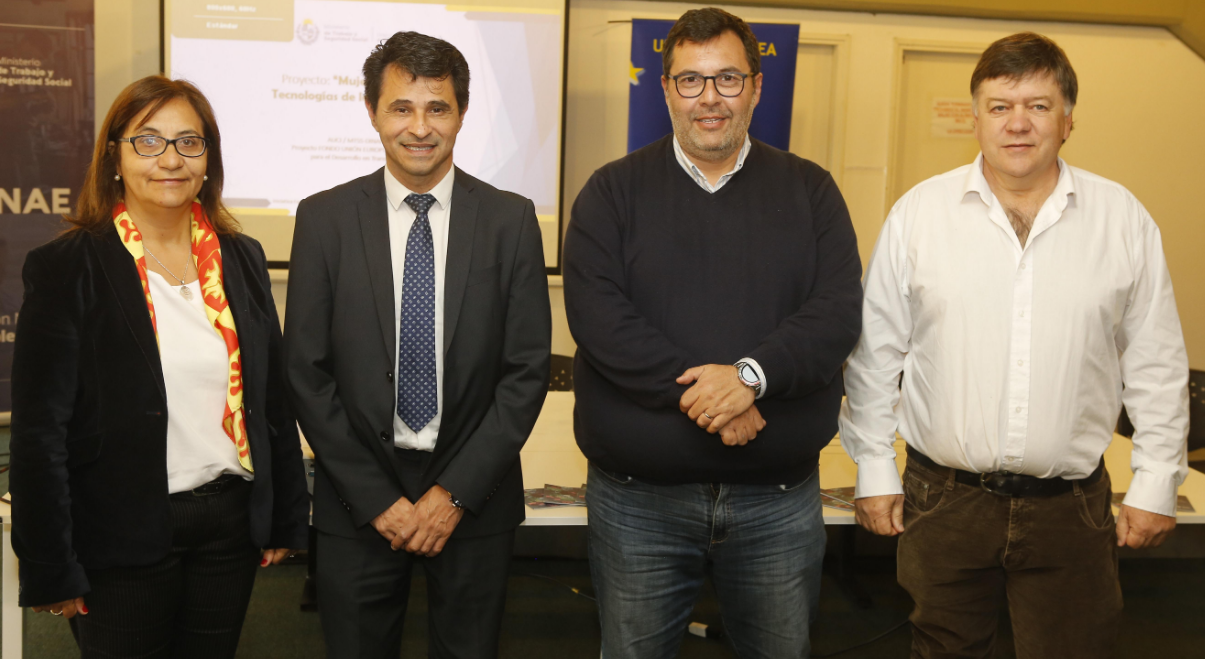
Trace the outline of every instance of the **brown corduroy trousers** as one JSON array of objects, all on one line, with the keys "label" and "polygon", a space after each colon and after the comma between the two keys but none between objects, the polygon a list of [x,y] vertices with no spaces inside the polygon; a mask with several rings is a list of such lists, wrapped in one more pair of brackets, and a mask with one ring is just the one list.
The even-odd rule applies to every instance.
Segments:
[{"label": "brown corduroy trousers", "polygon": [[909,458],[904,477],[904,531],[898,545],[898,581],[914,598],[912,655],[913,659],[992,658],[1000,613],[1006,604],[1011,618],[1018,659],[1067,659],[1112,657],[1122,610],[1114,516],[1111,507],[1111,484],[1107,472],[1095,483],[1064,494],[1045,497],[1005,497],[954,481],[953,470],[930,470]]}]

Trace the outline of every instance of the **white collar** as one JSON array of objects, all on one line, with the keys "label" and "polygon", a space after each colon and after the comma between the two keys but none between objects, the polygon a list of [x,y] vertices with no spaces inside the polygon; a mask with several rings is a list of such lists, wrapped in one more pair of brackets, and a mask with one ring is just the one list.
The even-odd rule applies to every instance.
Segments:
[{"label": "white collar", "polygon": [[[395,211],[400,210],[405,203],[405,199],[411,194],[415,194],[393,176],[388,167],[384,167],[385,184],[388,202]],[[454,181],[455,166],[452,166],[438,184],[427,193],[435,197],[436,202],[441,209],[449,208]]]},{"label": "white collar", "polygon": [[743,145],[733,169],[719,178],[713,189],[706,176],[691,162],[682,149],[676,135],[672,139],[675,156],[678,162],[691,177],[710,191],[717,189],[738,171],[742,169],[748,154],[751,149],[751,140],[747,133]]},{"label": "white collar", "polygon": [[[973,192],[978,194],[984,204],[990,207],[995,197],[983,173],[983,156],[982,151],[977,157],[967,173],[961,193],[960,199]],[[1072,168],[1068,166],[1062,158],[1058,158],[1059,176],[1056,188],[1052,191],[1051,196],[1055,203],[1055,209],[1061,213],[1065,208],[1069,200],[1069,196],[1076,194],[1076,187]]]}]

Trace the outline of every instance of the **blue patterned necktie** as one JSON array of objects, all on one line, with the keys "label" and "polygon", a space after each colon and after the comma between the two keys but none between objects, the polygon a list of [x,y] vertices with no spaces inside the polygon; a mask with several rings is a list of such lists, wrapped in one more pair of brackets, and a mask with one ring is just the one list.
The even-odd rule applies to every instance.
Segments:
[{"label": "blue patterned necktie", "polygon": [[404,201],[417,213],[409,233],[405,256],[401,318],[398,354],[398,373],[397,414],[415,433],[420,432],[437,413],[438,401],[435,350],[435,279],[433,242],[428,212],[436,200],[431,194],[409,194]]}]

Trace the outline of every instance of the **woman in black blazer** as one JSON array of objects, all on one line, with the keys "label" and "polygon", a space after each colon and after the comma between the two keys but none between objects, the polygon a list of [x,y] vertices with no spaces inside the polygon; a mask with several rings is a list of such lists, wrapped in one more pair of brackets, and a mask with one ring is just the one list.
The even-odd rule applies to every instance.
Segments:
[{"label": "woman in black blazer", "polygon": [[69,232],[30,253],[24,267],[25,298],[19,317],[13,369],[12,455],[13,547],[20,560],[21,605],[69,618],[83,657],[233,657],[258,566],[276,563],[306,543],[308,506],[297,428],[283,392],[279,327],[262,247],[242,234],[221,203],[223,174],[220,137],[210,104],[192,84],[152,75],[128,86],[106,116]]}]

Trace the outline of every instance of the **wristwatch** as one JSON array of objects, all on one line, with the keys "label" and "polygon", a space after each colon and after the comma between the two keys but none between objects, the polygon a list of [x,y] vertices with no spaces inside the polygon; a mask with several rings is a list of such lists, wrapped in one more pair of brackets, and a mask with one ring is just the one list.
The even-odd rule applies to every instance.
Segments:
[{"label": "wristwatch", "polygon": [[755,368],[747,361],[742,360],[734,364],[738,372],[738,377],[743,384],[754,390],[755,396],[760,396],[762,389],[762,383]]},{"label": "wristwatch", "polygon": [[455,508],[459,509],[463,509],[464,507],[463,503],[453,494],[449,491],[449,498],[450,502]]}]

